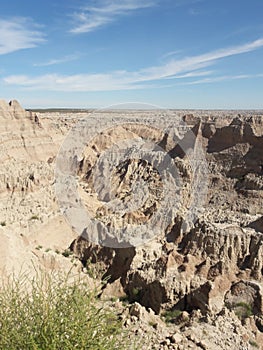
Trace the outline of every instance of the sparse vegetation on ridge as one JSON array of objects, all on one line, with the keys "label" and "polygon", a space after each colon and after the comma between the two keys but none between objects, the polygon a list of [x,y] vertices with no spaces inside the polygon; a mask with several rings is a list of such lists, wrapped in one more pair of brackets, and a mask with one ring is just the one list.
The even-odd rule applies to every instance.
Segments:
[{"label": "sparse vegetation on ridge", "polygon": [[63,251],[62,254],[64,257],[68,257],[74,253],[68,249],[67,249]]},{"label": "sparse vegetation on ridge", "polygon": [[226,303],[226,305],[229,309],[234,311],[237,317],[242,321],[247,318],[253,315],[253,313],[251,305],[247,303],[243,302],[239,302],[232,305],[228,303]]},{"label": "sparse vegetation on ridge", "polygon": [[176,310],[169,310],[165,311],[163,315],[165,320],[165,322],[171,323],[169,322],[174,322],[175,319],[181,315],[182,311],[180,310],[174,309]]},{"label": "sparse vegetation on ridge", "polygon": [[258,344],[253,340],[249,340],[249,344],[253,347],[255,348],[259,348]]},{"label": "sparse vegetation on ridge", "polygon": [[249,317],[253,315],[252,309],[250,305],[244,302],[240,302],[235,305],[234,306],[234,311],[238,317],[239,319],[244,320],[244,319]]}]

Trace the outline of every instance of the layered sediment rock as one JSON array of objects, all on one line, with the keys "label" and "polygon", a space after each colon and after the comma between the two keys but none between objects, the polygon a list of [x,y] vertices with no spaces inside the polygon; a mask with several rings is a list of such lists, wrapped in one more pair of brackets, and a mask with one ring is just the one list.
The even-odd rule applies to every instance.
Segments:
[{"label": "layered sediment rock", "polygon": [[[249,309],[256,325],[260,323],[255,321],[257,317],[262,317],[263,249],[262,221],[263,209],[263,189],[262,185],[263,173],[263,116],[240,115],[215,118],[211,116],[200,116],[188,115],[183,118],[200,139],[205,151],[209,170],[209,188],[204,211],[191,229],[183,230],[184,214],[182,209],[168,229],[150,242],[123,254],[129,263],[116,274],[117,266],[124,266],[124,261],[116,249],[99,248],[78,240],[71,246],[75,253],[85,257],[84,262],[91,257],[95,251],[99,261],[105,263],[104,276],[111,275],[109,283],[113,283],[118,277],[130,301],[136,301],[147,308],[151,308],[157,314],[166,309],[172,310],[177,309],[191,313],[195,310],[200,310],[203,315],[217,315],[226,307],[235,310],[233,303],[244,305]],[[172,151],[175,164],[181,159],[184,167],[188,165],[183,153]],[[188,185],[192,182],[191,172],[183,172],[185,180]],[[260,340],[261,334],[260,326],[254,326]],[[92,165],[89,169],[89,177],[92,171]],[[185,199],[189,195],[185,191]],[[141,223],[139,217],[137,223]]]},{"label": "layered sediment rock", "polygon": [[[11,273],[19,274],[25,271],[32,273],[38,264],[52,267],[55,256],[51,257],[48,251],[51,247],[66,248],[74,236],[59,213],[59,209],[55,201],[55,194],[52,185],[54,181],[54,161],[65,132],[64,120],[56,123],[52,119],[39,117],[36,113],[26,111],[14,100],[7,103],[1,100],[0,105],[0,157],[1,161],[0,178],[0,211],[1,245],[1,259],[0,268],[2,277]],[[43,247],[42,251],[35,248]],[[66,235],[62,234],[65,229]]]},{"label": "layered sediment rock", "polygon": [[[54,190],[54,169],[56,155],[68,131],[83,114],[36,113],[24,111],[15,100],[8,103],[0,101],[0,156],[1,160],[0,183],[0,231],[2,237],[0,267],[6,273],[34,261],[46,267],[56,267],[70,266],[69,260],[53,251],[70,248],[82,263],[83,269],[92,267],[101,278],[106,281],[103,299],[112,296],[127,298],[133,305],[130,310],[131,324],[136,317],[146,333],[152,331],[146,323],[154,323],[161,334],[163,325],[159,315],[177,310],[184,315],[174,321],[177,333],[155,337],[161,342],[155,347],[154,340],[144,349],[185,349],[189,348],[214,349],[250,349],[252,341],[262,344],[263,278],[263,116],[254,112],[240,114],[233,112],[170,112],[182,117],[194,138],[185,135],[179,148],[175,139],[155,128],[141,127],[138,112],[132,111],[107,112],[106,121],[117,114],[125,122],[127,116],[139,122],[135,125],[124,125],[108,130],[103,134],[95,135],[76,163],[79,196],[94,220],[99,220],[106,226],[116,228],[127,225],[145,225],[162,206],[164,181],[152,163],[132,158],[117,164],[111,179],[115,200],[129,206],[135,193],[141,194],[133,185],[134,181],[141,184],[147,196],[147,201],[142,194],[137,202],[139,207],[123,215],[105,204],[112,198],[103,197],[105,188],[94,184],[93,174],[97,160],[110,147],[124,138],[131,140],[151,139],[169,155],[181,179],[180,205],[166,213],[171,220],[167,227],[142,245],[120,248],[101,247],[76,234],[65,222],[60,214]],[[197,173],[193,171],[186,149],[201,146],[206,158],[208,191],[203,207],[198,213],[198,218],[189,225],[186,216],[195,204],[194,198],[203,192],[194,186]],[[208,341],[214,336],[220,340]],[[95,193],[98,188],[102,196]]]}]

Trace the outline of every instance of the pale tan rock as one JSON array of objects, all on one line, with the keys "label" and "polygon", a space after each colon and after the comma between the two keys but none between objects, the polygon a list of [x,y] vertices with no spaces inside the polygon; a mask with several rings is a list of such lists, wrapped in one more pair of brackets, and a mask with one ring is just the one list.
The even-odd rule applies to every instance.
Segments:
[{"label": "pale tan rock", "polygon": [[[131,186],[135,176],[150,186],[149,197],[145,202],[142,187],[138,192],[142,205],[122,216],[105,204],[95,190],[92,177],[93,168],[99,156],[108,149],[122,140],[149,139],[157,144],[174,158],[174,163],[182,179],[183,187],[179,210],[172,212],[171,221],[165,230],[145,244],[134,248],[116,249],[97,246],[77,235],[61,216],[54,189],[54,168],[58,151],[67,133],[80,117],[87,116],[87,113],[40,113],[26,112],[15,99],[9,103],[0,100],[0,157],[1,161],[0,180],[0,271],[3,278],[12,272],[19,274],[22,268],[33,275],[32,264],[46,270],[65,271],[72,268],[77,275],[88,261],[98,272],[98,276],[108,279],[108,284],[102,292],[103,297],[118,297],[126,294],[131,302],[136,301],[126,322],[140,330],[137,335],[148,340],[141,349],[168,349],[178,345],[178,349],[250,349],[249,340],[262,344],[262,315],[263,251],[261,221],[263,213],[263,154],[263,117],[261,112],[171,111],[175,115],[182,116],[196,137],[192,145],[194,149],[203,146],[209,167],[209,189],[204,209],[192,226],[184,221],[193,199],[200,194],[193,186],[195,177],[190,162],[169,133],[165,134],[160,129],[140,125],[141,117],[152,115],[153,111],[106,111],[105,122],[118,115],[124,122],[127,115],[138,122],[133,125],[122,125],[106,130],[103,135],[97,135],[95,130],[93,140],[84,150],[76,165],[79,184],[79,194],[86,208],[93,217],[115,227],[123,225],[144,225],[162,204],[162,179],[152,167],[133,159],[121,164],[111,178],[116,197],[128,205],[132,197]],[[244,326],[234,313],[225,308],[225,303],[240,302],[252,303],[253,315],[243,321]],[[179,325],[166,325],[157,314],[171,309],[180,309],[187,318],[183,328]],[[72,255],[66,257],[61,254],[69,248],[80,258],[81,263]],[[86,275],[90,286],[94,288],[94,281]],[[155,117],[161,122],[162,115],[157,113]],[[181,136],[179,129],[176,137]],[[234,293],[236,287],[240,293]]]},{"label": "pale tan rock", "polygon": [[103,290],[101,296],[103,300],[106,300],[112,298],[122,298],[126,297],[126,293],[125,293],[121,284],[120,279],[118,279],[116,280],[110,284],[107,284],[105,288]]}]

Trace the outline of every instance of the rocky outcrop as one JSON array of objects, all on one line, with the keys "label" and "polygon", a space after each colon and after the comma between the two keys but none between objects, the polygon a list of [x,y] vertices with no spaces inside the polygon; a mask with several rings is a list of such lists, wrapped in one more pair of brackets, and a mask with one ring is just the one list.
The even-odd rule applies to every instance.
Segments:
[{"label": "rocky outcrop", "polygon": [[[203,316],[221,314],[227,305],[230,309],[234,304],[247,303],[252,313],[246,316],[253,318],[255,332],[261,333],[258,318],[262,316],[262,310],[263,254],[262,215],[263,188],[262,184],[263,172],[263,116],[240,115],[217,118],[210,116],[199,116],[198,121],[194,115],[188,115],[183,118],[199,138],[206,152],[209,172],[209,188],[206,202],[203,212],[192,227],[184,228],[184,210],[179,211],[170,226],[162,234],[146,244],[137,247],[126,255],[126,265],[116,249],[109,248],[106,254],[99,255],[98,261],[104,264],[104,271],[112,276],[108,283],[113,283],[118,279],[131,302],[137,302],[159,314],[167,310],[179,310],[192,313],[199,309]],[[160,144],[170,151],[175,163],[180,166],[186,186],[190,189],[192,176],[183,153],[163,139]],[[75,254],[92,256],[94,251],[104,252],[104,248],[90,247],[80,251],[75,243],[74,250]],[[140,218],[133,216],[134,224],[140,224]],[[129,178],[125,175],[122,179],[129,187]],[[88,177],[92,175],[92,164],[89,165]],[[131,173],[136,172],[136,165],[133,164]],[[115,257],[105,261],[105,257],[110,255]],[[202,347],[210,349],[209,344]],[[187,200],[182,206],[187,207]],[[186,190],[184,198],[188,198]]]},{"label": "rocky outcrop", "polygon": [[262,292],[263,292],[261,284],[255,282],[245,281],[240,281],[233,284],[230,289],[225,296],[225,302],[230,308],[241,307],[245,308],[247,313],[252,313],[258,315],[262,315],[263,311],[263,303],[262,296],[263,298]]},{"label": "rocky outcrop", "polygon": [[[35,113],[24,110],[17,101],[13,100],[8,103],[0,100],[0,157],[1,161],[0,180],[0,207],[1,251],[0,268],[2,277],[10,273],[21,274],[23,270],[32,273],[37,266],[48,266],[52,269],[53,263],[49,263],[49,259],[59,261],[61,257],[55,254],[51,257],[52,250],[66,249],[75,236],[71,233],[71,229],[67,226],[59,212],[59,209],[55,201],[55,195],[52,185],[54,181],[54,161],[61,141],[65,133],[64,120],[55,123],[51,118],[42,118]],[[40,254],[38,247],[43,247],[43,254]],[[64,261],[65,266],[71,267]],[[58,262],[57,266],[64,265]]]},{"label": "rocky outcrop", "polygon": [[258,232],[263,233],[263,217],[260,217],[260,218],[250,223],[249,223],[248,227],[252,228],[253,229]]}]

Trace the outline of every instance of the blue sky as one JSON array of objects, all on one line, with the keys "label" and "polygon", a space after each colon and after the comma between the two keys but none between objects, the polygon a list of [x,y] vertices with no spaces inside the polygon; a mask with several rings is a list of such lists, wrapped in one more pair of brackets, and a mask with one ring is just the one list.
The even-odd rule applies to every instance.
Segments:
[{"label": "blue sky", "polygon": [[13,98],[17,99],[26,107],[103,107],[113,104],[129,102],[151,103],[169,108],[234,109],[263,109],[263,0],[257,0],[72,0],[49,0],[43,1],[23,0],[1,1],[0,8],[0,97],[9,100]]}]

